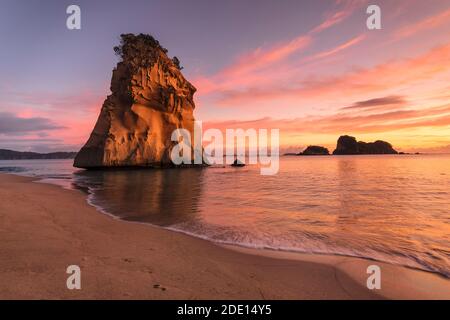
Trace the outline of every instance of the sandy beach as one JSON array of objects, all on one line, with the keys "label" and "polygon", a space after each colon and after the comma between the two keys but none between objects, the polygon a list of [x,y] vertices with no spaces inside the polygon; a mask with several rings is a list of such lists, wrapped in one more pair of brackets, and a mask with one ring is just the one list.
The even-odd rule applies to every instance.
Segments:
[{"label": "sandy beach", "polygon": [[[101,213],[86,203],[86,195],[79,191],[65,190],[57,186],[33,182],[31,178],[0,174],[0,299],[450,299],[450,280],[436,274],[364,259],[335,256],[286,253],[221,246],[199,239],[148,225],[121,221]],[[370,264],[380,265],[382,273],[382,290],[369,290],[366,286],[367,275],[366,270]],[[66,268],[70,265],[79,265],[81,269],[81,290],[67,290],[66,285]]]}]

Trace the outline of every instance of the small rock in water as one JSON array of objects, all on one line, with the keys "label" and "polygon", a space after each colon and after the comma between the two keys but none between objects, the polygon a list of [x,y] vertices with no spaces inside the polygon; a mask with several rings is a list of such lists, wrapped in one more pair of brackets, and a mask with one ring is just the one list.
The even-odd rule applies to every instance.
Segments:
[{"label": "small rock in water", "polygon": [[232,165],[232,166],[237,167],[242,167],[246,165],[241,161],[239,159],[235,159],[235,160]]}]

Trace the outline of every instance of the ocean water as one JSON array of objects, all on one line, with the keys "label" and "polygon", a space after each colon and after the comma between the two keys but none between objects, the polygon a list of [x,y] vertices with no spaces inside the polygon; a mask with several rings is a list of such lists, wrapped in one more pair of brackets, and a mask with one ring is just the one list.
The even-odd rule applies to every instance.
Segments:
[{"label": "ocean water", "polygon": [[71,160],[54,160],[0,161],[0,171],[40,177],[43,182],[55,183],[64,187],[82,190],[88,194],[88,202],[101,210],[124,220],[144,222],[217,242],[259,248],[314,253],[336,254],[363,257],[439,273],[450,278],[450,155],[377,155],[371,156],[297,157],[293,156],[281,157],[279,174],[272,176],[261,176],[258,166],[247,166],[242,168],[218,167],[162,170],[158,169],[103,171],[89,171],[73,169]]}]

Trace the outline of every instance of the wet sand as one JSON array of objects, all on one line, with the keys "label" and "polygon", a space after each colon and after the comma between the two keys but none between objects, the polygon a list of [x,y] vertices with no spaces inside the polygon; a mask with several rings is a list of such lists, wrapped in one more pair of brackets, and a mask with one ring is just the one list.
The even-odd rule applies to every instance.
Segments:
[{"label": "wet sand", "polygon": [[[450,299],[450,280],[435,274],[365,259],[338,256],[299,254],[221,246],[196,238],[147,225],[121,221],[100,213],[86,202],[86,195],[79,191],[64,190],[58,186],[36,183],[30,178],[0,174],[0,299],[386,299]],[[370,290],[366,288],[367,267],[373,264],[380,266],[382,274],[381,290]],[[81,269],[81,290],[68,290],[66,286],[66,268],[70,265],[78,265]]]}]

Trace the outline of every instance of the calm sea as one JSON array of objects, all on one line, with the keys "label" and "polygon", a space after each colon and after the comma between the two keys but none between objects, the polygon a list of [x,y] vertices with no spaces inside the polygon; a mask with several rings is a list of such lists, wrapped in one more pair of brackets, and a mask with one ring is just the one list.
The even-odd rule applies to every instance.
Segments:
[{"label": "calm sea", "polygon": [[370,258],[440,273],[450,278],[450,155],[385,155],[379,156],[281,157],[279,174],[272,176],[261,176],[257,166],[247,166],[242,168],[214,167],[203,169],[132,170],[114,171],[88,171],[73,169],[71,160],[44,160],[0,161],[0,171],[40,177],[45,182],[56,183],[64,187],[82,190],[89,194],[88,202],[105,212],[126,220],[144,222],[186,233],[216,242],[259,248],[316,253],[328,253]]}]

